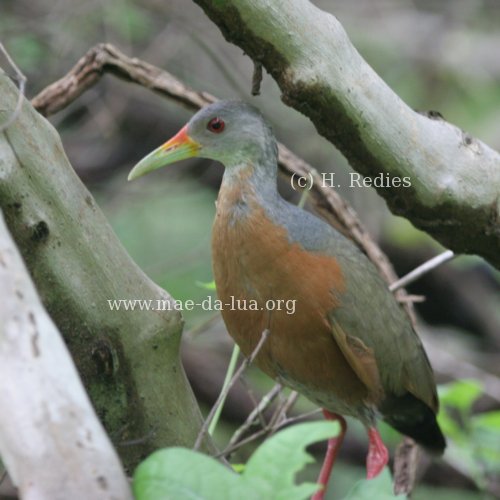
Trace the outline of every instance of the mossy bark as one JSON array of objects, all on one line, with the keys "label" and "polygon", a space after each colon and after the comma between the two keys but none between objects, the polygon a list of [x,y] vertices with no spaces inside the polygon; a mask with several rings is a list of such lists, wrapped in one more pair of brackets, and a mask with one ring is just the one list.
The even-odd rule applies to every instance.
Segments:
[{"label": "mossy bark", "polygon": [[[75,174],[64,152],[59,136],[53,127],[24,100],[20,114],[12,125],[0,135],[0,206],[4,213],[7,224],[20,250],[45,306],[64,337],[96,410],[128,469],[132,469],[140,460],[155,449],[169,445],[193,446],[202,421],[201,415],[178,356],[182,322],[178,312],[172,311],[111,311],[107,300],[120,299],[172,300],[170,296],[150,280],[129,257],[90,194]],[[18,94],[14,84],[1,71],[0,76],[0,118],[3,122],[14,110]]]}]

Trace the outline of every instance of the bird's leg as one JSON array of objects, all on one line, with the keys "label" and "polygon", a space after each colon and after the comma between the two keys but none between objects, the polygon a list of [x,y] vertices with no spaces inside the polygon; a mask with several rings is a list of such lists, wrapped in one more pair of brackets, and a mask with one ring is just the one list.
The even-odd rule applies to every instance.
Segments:
[{"label": "bird's leg", "polygon": [[367,479],[372,479],[379,475],[379,474],[387,464],[389,460],[389,454],[387,449],[384,444],[378,431],[375,427],[368,427],[369,446],[369,449],[366,462],[367,474]]},{"label": "bird's leg", "polygon": [[341,428],[339,435],[336,437],[328,440],[327,450],[317,482],[323,487],[319,491],[312,496],[311,500],[323,500],[330,475],[339,449],[343,441],[347,426],[345,419],[342,416],[332,413],[325,409],[323,409],[324,417],[328,420],[338,421]]}]

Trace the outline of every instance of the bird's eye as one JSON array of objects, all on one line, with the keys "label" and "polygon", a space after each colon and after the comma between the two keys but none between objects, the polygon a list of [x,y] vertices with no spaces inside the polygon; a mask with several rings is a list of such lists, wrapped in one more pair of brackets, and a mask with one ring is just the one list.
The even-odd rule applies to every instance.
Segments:
[{"label": "bird's eye", "polygon": [[211,119],[208,124],[207,127],[208,130],[214,133],[220,133],[224,130],[225,124],[225,123],[221,118],[217,117]]}]

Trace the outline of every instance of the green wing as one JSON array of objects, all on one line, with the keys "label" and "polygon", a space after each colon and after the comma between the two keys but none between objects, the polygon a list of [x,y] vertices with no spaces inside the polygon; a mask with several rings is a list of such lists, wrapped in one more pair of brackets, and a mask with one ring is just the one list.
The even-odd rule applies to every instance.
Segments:
[{"label": "green wing", "polygon": [[335,240],[335,247],[332,251],[343,269],[346,288],[339,296],[340,304],[330,315],[332,333],[347,359],[362,381],[370,388],[375,389],[378,382],[386,394],[400,396],[408,391],[436,411],[438,404],[433,372],[423,347],[408,318],[370,261],[350,241],[340,238]]}]

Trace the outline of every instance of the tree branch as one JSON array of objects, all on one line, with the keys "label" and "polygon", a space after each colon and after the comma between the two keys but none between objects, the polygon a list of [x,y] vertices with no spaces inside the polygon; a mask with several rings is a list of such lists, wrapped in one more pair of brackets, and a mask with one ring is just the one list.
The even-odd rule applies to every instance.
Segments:
[{"label": "tree branch", "polygon": [[204,92],[196,92],[168,73],[142,60],[127,57],[115,47],[109,44],[99,44],[89,50],[64,77],[49,86],[32,99],[32,104],[38,112],[45,116],[49,116],[66,107],[89,88],[99,81],[104,74],[110,73],[126,81],[131,81],[147,88],[165,97],[172,98],[185,105],[188,109],[195,110],[216,100],[214,96]]},{"label": "tree branch", "polygon": [[269,335],[270,331],[267,329],[262,332],[261,337],[254,350],[248,358],[245,358],[227,385],[221,391],[217,399],[206,418],[195,442],[193,449],[198,450],[208,430],[208,428],[217,410],[222,403],[233,386],[252,362],[253,362]]},{"label": "tree branch", "polygon": [[446,262],[447,262],[455,257],[454,252],[447,250],[425,262],[389,286],[389,291],[394,292],[405,287],[421,278],[422,276],[438,267]]},{"label": "tree branch", "polygon": [[419,227],[456,252],[479,254],[500,269],[500,198],[498,188],[500,184],[500,155],[485,144],[434,115],[425,116],[410,109],[385,83],[363,59],[353,46],[342,27],[335,17],[322,11],[306,0],[194,0],[219,27],[227,40],[241,47],[256,63],[260,62],[277,82],[282,92],[283,101],[309,117],[320,133],[340,149],[354,168],[367,177],[399,178],[410,177],[411,187],[377,187],[393,212],[406,217]]},{"label": "tree branch", "polygon": [[0,210],[0,334],[0,379],[3,384],[0,396],[0,454],[23,499],[48,498],[55,499],[132,499],[131,491],[117,455],[96,415],[60,335],[41,303],[17,249],[9,234]]}]

